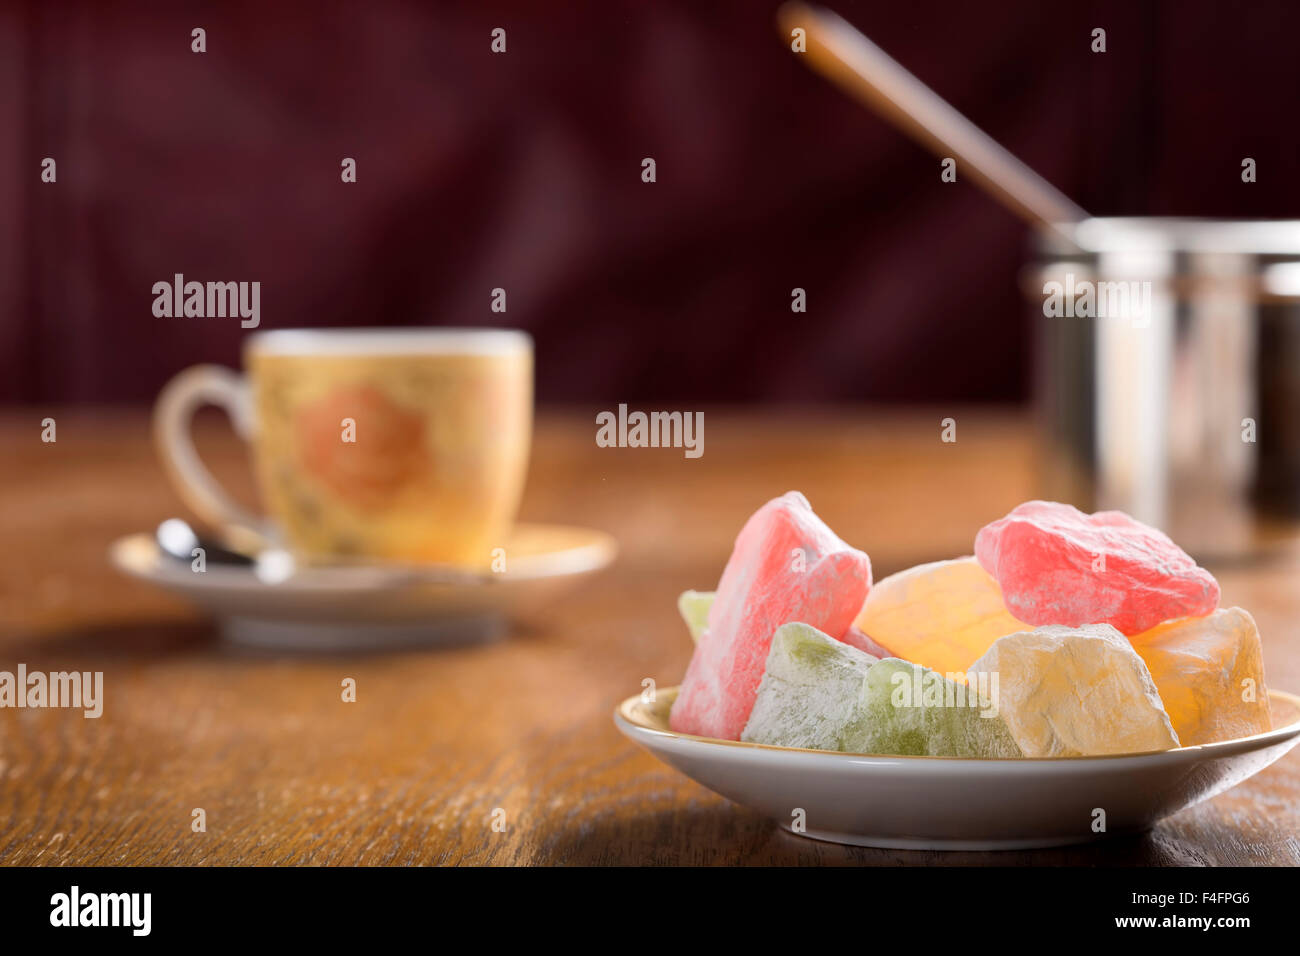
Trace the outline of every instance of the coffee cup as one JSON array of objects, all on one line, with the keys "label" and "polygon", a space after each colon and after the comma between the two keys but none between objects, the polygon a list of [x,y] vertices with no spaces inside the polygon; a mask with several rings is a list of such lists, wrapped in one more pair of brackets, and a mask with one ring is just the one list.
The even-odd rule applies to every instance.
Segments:
[{"label": "coffee cup", "polygon": [[[401,329],[263,330],[246,338],[242,374],[221,366],[200,365],[182,371],[162,390],[154,410],[155,441],[178,494],[199,517],[220,529],[241,529],[274,541],[305,561],[370,561],[447,565],[470,569],[488,567],[514,521],[526,474],[532,426],[533,351],[531,338],[521,331],[441,328]],[[190,427],[196,410],[207,403],[224,409],[248,445],[266,516],[253,515],[229,497],[199,459]]]}]

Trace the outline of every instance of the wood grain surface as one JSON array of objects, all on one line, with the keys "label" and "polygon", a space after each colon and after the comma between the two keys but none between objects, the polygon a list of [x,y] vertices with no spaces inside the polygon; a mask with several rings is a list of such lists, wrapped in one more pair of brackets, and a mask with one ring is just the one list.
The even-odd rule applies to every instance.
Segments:
[{"label": "wood grain surface", "polygon": [[[7,864],[1076,864],[1300,864],[1300,751],[1212,801],[1175,816],[1147,835],[1052,851],[947,854],[846,848],[801,839],[705,790],[647,755],[617,733],[610,713],[649,676],[662,686],[679,682],[692,648],[674,605],[681,589],[713,587],[740,524],[763,500],[797,487],[840,535],[871,554],[877,578],[915,562],[970,552],[975,530],[1036,491],[1029,423],[1016,414],[958,413],[959,441],[939,442],[941,412],[872,410],[765,415],[707,412],[704,457],[687,461],[678,449],[598,449],[592,410],[540,415],[523,518],[600,527],[619,538],[620,559],[562,603],[514,624],[507,639],[487,646],[399,653],[306,656],[238,651],[218,642],[210,624],[177,600],[115,573],[105,561],[110,540],[185,512],[159,470],[141,411],[7,411],[0,423],[0,670],[103,670],[105,711],[97,721],[68,710],[0,709],[0,862]],[[1262,627],[1269,684],[1300,690],[1300,591],[1295,558],[1217,568],[1225,602],[1250,608]],[[220,421],[204,419],[199,442],[214,470],[253,502],[243,449]],[[58,443],[41,443],[40,420],[57,418]],[[357,702],[341,701],[343,678],[357,680]],[[207,832],[192,832],[191,811],[206,811]]]}]

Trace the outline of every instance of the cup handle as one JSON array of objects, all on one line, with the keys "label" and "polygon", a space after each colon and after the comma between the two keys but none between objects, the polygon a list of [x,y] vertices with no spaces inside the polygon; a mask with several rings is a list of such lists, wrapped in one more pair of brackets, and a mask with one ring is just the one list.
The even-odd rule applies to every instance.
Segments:
[{"label": "cup handle", "polygon": [[249,386],[244,377],[225,367],[214,365],[197,365],[180,372],[162,390],[153,409],[153,428],[155,444],[172,484],[185,504],[204,521],[225,533],[237,536],[251,532],[262,545],[270,538],[268,523],[264,519],[245,510],[227,494],[200,459],[193,441],[192,424],[194,413],[205,404],[216,405],[227,413],[237,434],[247,443],[256,431]]}]

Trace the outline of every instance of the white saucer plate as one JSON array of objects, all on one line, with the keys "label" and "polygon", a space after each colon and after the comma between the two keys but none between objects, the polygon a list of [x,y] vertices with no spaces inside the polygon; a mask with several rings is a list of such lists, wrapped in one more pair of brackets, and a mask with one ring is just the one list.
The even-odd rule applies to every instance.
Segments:
[{"label": "white saucer plate", "polygon": [[505,570],[499,573],[412,571],[374,566],[306,566],[281,583],[266,583],[249,567],[211,563],[201,572],[161,551],[152,535],[143,533],[120,538],[110,546],[109,559],[119,571],[172,592],[216,617],[222,638],[240,644],[281,648],[330,650],[469,643],[488,640],[500,635],[508,618],[527,615],[562,594],[578,580],[609,565],[618,550],[612,537],[602,531],[557,525],[520,524],[505,545]]},{"label": "white saucer plate", "polygon": [[674,733],[667,718],[678,688],[660,689],[651,703],[631,696],[618,707],[613,717],[620,731],[664,762],[725,798],[771,817],[786,829],[814,839],[861,846],[933,850],[1007,850],[1069,845],[1146,830],[1161,819],[1225,791],[1275,762],[1300,742],[1300,696],[1270,691],[1274,730],[1248,737],[1161,752],[1096,757],[989,760],[942,757],[863,755],[783,748]]}]

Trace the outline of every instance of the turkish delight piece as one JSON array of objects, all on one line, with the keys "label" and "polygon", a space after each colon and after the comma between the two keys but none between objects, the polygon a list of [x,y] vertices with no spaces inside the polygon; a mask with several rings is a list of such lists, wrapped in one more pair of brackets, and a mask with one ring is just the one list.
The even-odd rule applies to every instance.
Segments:
[{"label": "turkish delight piece", "polygon": [[670,726],[674,731],[738,740],[752,708],[776,628],[791,622],[803,622],[837,638],[847,632],[865,600],[872,579],[868,555],[847,545],[820,520],[802,494],[790,492],[763,505],[746,523],[739,534],[708,614],[707,627],[700,637],[670,715]]},{"label": "turkish delight piece", "polygon": [[[707,615],[715,597],[715,592],[688,590],[679,595],[678,604],[679,612],[686,624],[693,641],[697,643],[700,636],[707,627]],[[894,655],[856,627],[852,627],[841,637],[844,642],[874,657],[889,657]]]},{"label": "turkish delight piece", "polygon": [[986,695],[982,701],[973,689],[919,666],[893,658],[879,661],[802,623],[783,625],[775,635],[755,704],[741,740],[771,745],[858,753],[1005,758],[1020,757],[1020,751]]},{"label": "turkish delight piece", "polygon": [[987,680],[984,686],[955,681],[936,671],[892,657],[873,665],[865,680],[857,728],[858,734],[851,742],[853,751],[864,753],[930,756],[949,756],[990,759],[1022,757],[1022,752],[994,705]]},{"label": "turkish delight piece", "polygon": [[963,671],[1000,637],[1031,628],[1007,612],[998,584],[973,556],[918,565],[874,583],[855,625],[893,652],[885,656],[894,656],[945,673]]},{"label": "turkish delight piece", "polygon": [[678,609],[689,630],[692,640],[697,643],[701,635],[707,626],[707,617],[715,596],[715,592],[704,592],[692,590],[687,590],[680,595],[678,601]]},{"label": "turkish delight piece", "polygon": [[850,738],[859,719],[859,699],[865,678],[876,658],[802,623],[789,623],[779,628],[773,638],[765,670],[752,711],[740,739],[745,741],[790,747],[837,751],[852,749]]},{"label": "turkish delight piece", "polygon": [[1144,659],[1183,747],[1247,736],[1272,729],[1269,702],[1265,688],[1261,644],[1255,621],[1247,611],[1236,607],[1218,610],[1207,616],[1168,621],[1130,639],[1135,650]]},{"label": "turkish delight piece", "polygon": [[894,657],[898,656],[890,651],[856,626],[852,626],[842,637],[842,641],[876,658]]},{"label": "turkish delight piece", "polygon": [[1148,668],[1127,639],[1109,624],[1078,627],[1046,626],[1000,638],[969,669],[972,681],[981,674],[998,675],[997,709],[1026,757],[1062,757],[1159,751],[1179,747],[1178,739]]},{"label": "turkish delight piece", "polygon": [[1115,510],[1088,515],[1069,505],[1031,500],[978,531],[974,549],[980,564],[998,581],[1009,613],[1033,625],[1061,625],[1110,624],[1126,635],[1135,635],[1168,619],[1209,614],[1218,606],[1219,586],[1211,574],[1199,566],[1163,533]]}]

